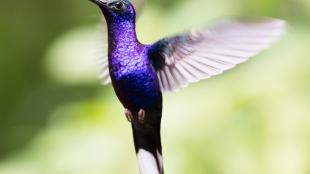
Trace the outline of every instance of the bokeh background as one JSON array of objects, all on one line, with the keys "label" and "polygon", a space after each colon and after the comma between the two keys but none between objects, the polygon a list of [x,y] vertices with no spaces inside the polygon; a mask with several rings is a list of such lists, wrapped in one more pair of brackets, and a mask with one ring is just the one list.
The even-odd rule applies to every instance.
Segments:
[{"label": "bokeh background", "polygon": [[[268,16],[286,19],[290,24],[288,34],[274,47],[235,69],[213,78],[190,86],[177,93],[165,94],[162,131],[164,158],[166,173],[179,174],[310,174],[310,9],[310,0],[168,0],[146,0],[137,25],[139,39],[146,43],[151,43],[164,36],[181,32],[193,27],[201,27],[228,16]],[[138,173],[130,127],[123,115],[123,109],[115,96],[111,86],[101,86],[96,76],[99,69],[96,64],[96,59],[100,54],[98,24],[101,15],[98,8],[86,0],[56,0],[48,1],[36,0],[18,1],[0,0],[0,174],[115,174],[119,173],[132,174]],[[136,1],[139,7],[140,1]]]}]

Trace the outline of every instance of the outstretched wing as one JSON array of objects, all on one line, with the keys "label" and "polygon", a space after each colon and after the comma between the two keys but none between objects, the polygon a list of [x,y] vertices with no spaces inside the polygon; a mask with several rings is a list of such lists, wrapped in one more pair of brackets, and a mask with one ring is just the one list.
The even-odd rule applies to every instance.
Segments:
[{"label": "outstretched wing", "polygon": [[214,26],[208,29],[194,30],[185,34],[163,39],[152,45],[149,53],[157,72],[162,92],[173,91],[182,88],[193,82],[208,78],[212,76],[220,74],[224,71],[230,69],[252,57],[256,55],[263,50],[267,48],[284,34],[286,30],[286,22],[282,20],[262,18],[264,19],[248,20],[230,20],[221,22]]}]

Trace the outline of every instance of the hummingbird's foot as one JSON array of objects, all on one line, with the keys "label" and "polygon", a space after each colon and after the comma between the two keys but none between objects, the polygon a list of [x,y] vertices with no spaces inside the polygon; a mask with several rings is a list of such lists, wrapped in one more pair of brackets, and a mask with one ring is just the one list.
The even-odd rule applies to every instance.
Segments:
[{"label": "hummingbird's foot", "polygon": [[132,112],[128,109],[125,109],[125,115],[128,121],[131,122],[133,121],[133,116]]},{"label": "hummingbird's foot", "polygon": [[145,110],[144,109],[140,109],[138,113],[138,120],[140,123],[144,123],[145,117]]}]

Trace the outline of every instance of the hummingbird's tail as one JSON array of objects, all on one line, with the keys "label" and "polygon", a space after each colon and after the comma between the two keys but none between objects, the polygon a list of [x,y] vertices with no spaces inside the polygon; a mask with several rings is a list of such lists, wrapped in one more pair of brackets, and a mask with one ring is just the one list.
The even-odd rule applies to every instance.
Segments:
[{"label": "hummingbird's tail", "polygon": [[138,130],[133,127],[133,132],[134,142],[138,160],[140,171],[141,174],[163,174],[163,168],[162,151],[160,134],[160,130],[159,129],[155,131],[150,134],[146,134]]},{"label": "hummingbird's tail", "polygon": [[133,125],[132,127],[133,131],[133,135],[135,147],[136,152],[140,170],[140,174],[164,174],[163,167],[162,150],[160,132],[160,125],[156,128],[153,130],[149,132],[149,131],[146,132],[138,129]]}]

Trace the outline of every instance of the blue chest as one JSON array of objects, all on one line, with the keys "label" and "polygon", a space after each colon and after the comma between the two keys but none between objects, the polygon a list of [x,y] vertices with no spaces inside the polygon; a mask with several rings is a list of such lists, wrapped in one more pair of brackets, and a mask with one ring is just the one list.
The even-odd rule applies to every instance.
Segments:
[{"label": "blue chest", "polygon": [[155,70],[147,56],[147,49],[143,47],[139,49],[132,49],[127,47],[126,49],[116,49],[110,53],[110,74],[112,79],[112,83],[116,93],[118,97],[122,103],[126,108],[130,108],[136,110],[143,108],[149,108],[153,106],[157,102],[161,95],[157,76]]}]

